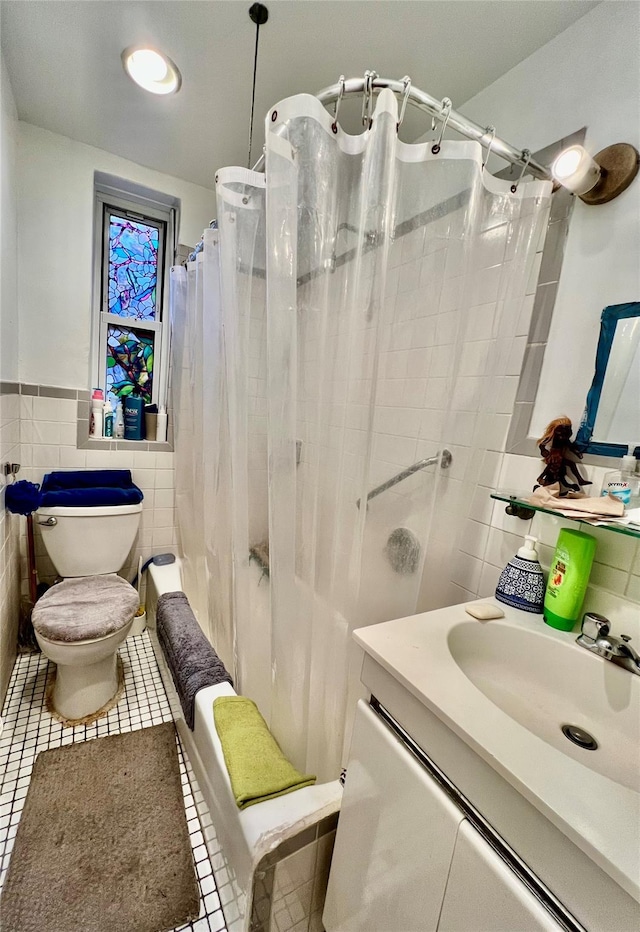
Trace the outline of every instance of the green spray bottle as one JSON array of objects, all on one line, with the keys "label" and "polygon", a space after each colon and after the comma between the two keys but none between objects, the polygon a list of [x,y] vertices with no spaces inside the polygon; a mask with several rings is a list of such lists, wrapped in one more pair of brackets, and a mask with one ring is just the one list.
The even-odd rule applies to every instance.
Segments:
[{"label": "green spray bottle", "polygon": [[560,531],[548,579],[544,603],[544,619],[547,624],[560,630],[571,631],[579,617],[589,578],[597,541],[592,536],[577,530],[564,528]]}]

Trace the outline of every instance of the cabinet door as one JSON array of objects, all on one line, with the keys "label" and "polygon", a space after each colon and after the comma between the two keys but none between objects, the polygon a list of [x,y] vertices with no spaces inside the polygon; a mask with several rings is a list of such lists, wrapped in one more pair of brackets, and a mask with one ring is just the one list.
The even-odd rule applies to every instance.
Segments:
[{"label": "cabinet door", "polygon": [[560,932],[561,927],[466,819],[460,825],[437,932],[554,932]]},{"label": "cabinet door", "polygon": [[346,784],[339,819],[323,919],[327,932],[435,932],[458,828],[463,816],[430,776],[362,700],[356,713]]}]

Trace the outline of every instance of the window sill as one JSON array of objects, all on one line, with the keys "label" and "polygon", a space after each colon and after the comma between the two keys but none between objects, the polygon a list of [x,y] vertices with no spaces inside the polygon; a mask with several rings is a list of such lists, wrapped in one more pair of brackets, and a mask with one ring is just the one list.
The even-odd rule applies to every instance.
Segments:
[{"label": "window sill", "polygon": [[174,452],[173,444],[168,441],[163,442],[142,440],[138,441],[134,440],[127,440],[112,438],[103,438],[86,437],[82,443],[78,437],[77,448],[84,450],[118,451],[157,452]]}]

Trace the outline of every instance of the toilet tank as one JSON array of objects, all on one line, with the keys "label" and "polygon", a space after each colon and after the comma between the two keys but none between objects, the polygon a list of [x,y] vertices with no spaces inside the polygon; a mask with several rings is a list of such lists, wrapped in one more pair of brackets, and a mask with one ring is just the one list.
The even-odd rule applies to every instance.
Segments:
[{"label": "toilet tank", "polygon": [[142,503],[133,505],[81,507],[41,507],[35,514],[46,550],[60,576],[73,577],[114,573],[121,569],[133,544],[139,526],[142,507]]}]

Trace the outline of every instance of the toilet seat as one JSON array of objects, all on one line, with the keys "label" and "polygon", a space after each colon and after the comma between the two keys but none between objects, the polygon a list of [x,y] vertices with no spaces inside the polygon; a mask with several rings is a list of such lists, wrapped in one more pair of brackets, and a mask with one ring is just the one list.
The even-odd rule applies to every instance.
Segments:
[{"label": "toilet seat", "polygon": [[39,599],[33,609],[32,620],[36,633],[48,641],[66,644],[99,640],[117,632],[130,623],[138,608],[139,598],[137,591],[125,580],[115,574],[68,578],[54,585]]}]

